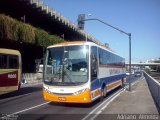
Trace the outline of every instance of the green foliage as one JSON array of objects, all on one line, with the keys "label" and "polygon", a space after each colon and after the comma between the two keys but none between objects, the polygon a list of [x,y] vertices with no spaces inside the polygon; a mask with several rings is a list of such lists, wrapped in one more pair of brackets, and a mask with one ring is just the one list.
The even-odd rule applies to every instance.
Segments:
[{"label": "green foliage", "polygon": [[62,42],[64,42],[64,39],[58,36],[54,35],[50,35],[50,44],[54,44]]},{"label": "green foliage", "polygon": [[26,24],[22,22],[20,22],[14,19],[9,17],[2,14],[0,14],[0,38],[2,39],[6,39],[15,40],[20,42],[24,42],[33,44],[37,44],[37,45],[46,47],[53,44],[57,43],[62,42],[65,40],[60,37],[55,35],[49,35],[48,32],[45,31],[39,28],[36,28],[28,24]]},{"label": "green foliage", "polygon": [[149,74],[150,74],[150,69],[148,68],[144,68],[144,71]]},{"label": "green foliage", "polygon": [[62,42],[65,40],[63,39],[58,36],[54,35],[50,35],[45,31],[41,29],[35,29],[35,36],[36,44],[43,46],[47,46]]},{"label": "green foliage", "polygon": [[10,39],[15,38],[14,34],[15,36],[15,31],[14,31],[16,27],[16,21],[13,19],[7,16],[1,15],[0,13],[0,38],[5,38]]},{"label": "green foliage", "polygon": [[22,42],[35,43],[35,35],[34,28],[30,25],[19,22],[20,23],[16,25],[16,27],[15,32],[16,30],[15,35],[15,39],[18,41]]},{"label": "green foliage", "polygon": [[49,39],[49,36],[47,32],[41,29],[35,29],[35,40],[37,45],[43,46],[47,46],[48,44],[47,43]]}]

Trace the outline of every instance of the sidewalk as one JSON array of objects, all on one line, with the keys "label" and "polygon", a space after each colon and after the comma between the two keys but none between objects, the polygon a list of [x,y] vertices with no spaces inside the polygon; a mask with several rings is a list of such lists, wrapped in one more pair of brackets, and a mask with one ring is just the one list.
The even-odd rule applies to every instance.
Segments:
[{"label": "sidewalk", "polygon": [[[152,97],[145,79],[141,80],[139,80],[141,81],[132,86],[132,92],[127,91],[127,90],[125,91],[121,94],[114,100],[110,103],[100,115],[96,117],[96,120],[102,120],[107,119],[107,114],[109,115],[109,119],[112,118],[116,118],[113,115],[114,114],[118,116],[120,114],[126,115],[129,114],[135,115],[146,114],[154,114],[158,115],[159,114],[154,102],[153,98]],[[120,118],[125,119],[125,116],[120,116]],[[112,114],[112,116],[111,118],[111,114]]]}]

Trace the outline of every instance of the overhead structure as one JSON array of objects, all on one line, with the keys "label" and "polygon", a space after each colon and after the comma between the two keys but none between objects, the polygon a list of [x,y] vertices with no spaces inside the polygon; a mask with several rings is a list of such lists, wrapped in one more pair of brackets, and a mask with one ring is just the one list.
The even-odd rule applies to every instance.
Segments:
[{"label": "overhead structure", "polygon": [[[6,16],[13,18],[30,25],[38,29],[43,29],[43,30],[48,32],[49,36],[50,35],[58,36],[62,38],[66,41],[91,41],[96,43],[100,45],[103,45],[99,41],[87,33],[83,30],[81,30],[74,24],[66,18],[59,13],[54,10],[43,3],[42,1],[38,0],[0,0],[0,14]],[[24,41],[26,42],[22,42],[18,40],[8,39],[9,38],[4,38],[0,35],[0,48],[5,48],[18,50],[21,52],[22,56],[22,63],[23,61],[22,68],[22,72],[25,73],[34,73],[36,70],[36,65],[35,61],[38,59],[42,59],[43,58],[43,54],[45,51],[45,46],[41,46],[35,43],[32,44],[26,41],[31,41],[29,40]]]},{"label": "overhead structure", "polygon": [[[135,66],[160,66],[160,63],[133,63],[130,65]],[[127,67],[129,64],[130,63],[126,63]]]},{"label": "overhead structure", "polygon": [[28,23],[36,27],[39,27],[43,29],[52,34],[55,34],[62,37],[66,40],[73,41],[81,41],[86,40],[94,42],[102,45],[100,41],[99,41],[89,34],[87,33],[83,30],[78,29],[78,27],[62,15],[43,3],[43,1],[37,0],[1,0],[0,3],[0,13],[3,13],[19,20],[23,22]]}]

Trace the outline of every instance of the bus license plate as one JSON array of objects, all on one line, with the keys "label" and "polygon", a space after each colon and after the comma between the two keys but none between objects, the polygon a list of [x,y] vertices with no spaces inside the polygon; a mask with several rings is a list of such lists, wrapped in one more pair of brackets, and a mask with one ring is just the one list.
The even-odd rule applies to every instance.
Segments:
[{"label": "bus license plate", "polygon": [[66,98],[64,97],[59,97],[58,99],[61,101],[66,101]]}]

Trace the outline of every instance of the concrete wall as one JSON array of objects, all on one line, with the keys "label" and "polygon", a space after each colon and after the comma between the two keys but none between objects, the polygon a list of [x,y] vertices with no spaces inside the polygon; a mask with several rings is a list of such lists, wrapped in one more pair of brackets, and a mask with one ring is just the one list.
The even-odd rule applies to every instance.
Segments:
[{"label": "concrete wall", "polygon": [[160,83],[148,74],[145,72],[144,71],[144,76],[146,79],[151,93],[153,98],[154,99],[156,104],[157,104],[159,111],[160,113]]}]

